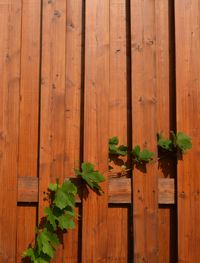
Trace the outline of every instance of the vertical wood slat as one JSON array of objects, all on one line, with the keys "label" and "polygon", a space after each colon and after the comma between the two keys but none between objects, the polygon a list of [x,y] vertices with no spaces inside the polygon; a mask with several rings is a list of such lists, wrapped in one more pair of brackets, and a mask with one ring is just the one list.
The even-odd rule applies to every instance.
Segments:
[{"label": "vertical wood slat", "polygon": [[[173,78],[173,69],[174,65],[170,62],[173,60],[173,45],[172,47],[173,32],[172,27],[174,27],[173,20],[173,7],[172,2],[164,0],[157,0],[156,3],[156,74],[157,96],[157,132],[162,132],[165,137],[168,137],[171,129],[175,129],[171,113],[174,115],[173,107],[172,103],[175,104],[175,99],[173,95],[174,83],[172,82]],[[159,206],[159,262],[168,263],[177,262],[176,255],[176,231],[172,231],[176,221],[176,214],[174,209],[170,206],[164,206],[166,207]],[[171,158],[166,158],[158,162],[158,177],[175,177],[176,167],[176,159],[175,161]]]},{"label": "vertical wood slat", "polygon": [[36,221],[37,219],[36,212],[37,214],[37,205],[31,205],[29,204],[28,206],[24,205],[18,205],[17,210],[17,250],[16,261],[13,262],[21,263],[22,262],[21,257],[23,252],[30,244],[34,244],[35,238],[35,227],[37,223]]},{"label": "vertical wood slat", "polygon": [[[109,70],[109,1],[105,0],[90,0],[86,2],[86,13],[85,58],[85,97],[84,106],[85,110],[84,117],[84,161],[94,163],[99,170],[104,173],[105,177],[108,166],[108,106]],[[82,240],[82,262],[84,263],[101,262],[102,263],[107,261],[107,208],[108,204],[107,189],[107,180],[103,185],[105,193],[101,196],[98,196],[90,190],[87,200],[83,200],[83,209]]]},{"label": "vertical wood slat", "polygon": [[[157,131],[162,132],[165,137],[169,136],[170,127],[169,100],[169,32],[168,1],[162,1],[157,0],[156,3],[156,33],[157,39],[156,46],[157,44],[156,57],[156,70],[157,76],[156,80],[157,88],[157,99],[158,97],[157,106],[157,117],[158,121],[157,126]],[[159,262],[170,263],[170,208],[160,208],[158,214],[159,212]],[[170,176],[171,171],[166,171],[165,160],[161,162],[163,168],[158,167],[158,176],[163,177]]]},{"label": "vertical wood slat", "polygon": [[[55,182],[58,177],[61,183],[64,181],[64,164],[65,154],[64,149],[65,127],[65,57],[66,41],[65,37],[66,27],[66,1],[59,0],[53,1],[44,0],[43,3],[42,48],[42,59],[41,70],[42,74],[41,93],[41,101],[40,146],[40,160],[39,183],[39,218],[43,217],[43,210],[45,205],[47,205],[43,200],[44,196],[43,193],[47,188],[50,182]],[[56,258],[54,262],[62,263],[62,249],[61,246],[57,253]]]},{"label": "vertical wood slat", "polygon": [[[20,93],[20,102],[19,135],[19,163],[18,176],[32,176],[37,177],[38,157],[38,140],[39,118],[39,82],[40,60],[40,26],[41,5],[40,1],[28,0],[23,0],[22,16],[21,59],[21,70]],[[17,246],[18,262],[20,262],[20,258],[23,250],[33,241],[35,235],[34,230],[34,226],[36,222],[37,212],[36,207],[29,207],[21,206],[18,208],[17,237]]]},{"label": "vertical wood slat", "polygon": [[178,161],[178,194],[178,262],[193,263],[199,262],[200,252],[200,230],[198,226],[200,219],[200,194],[199,196],[200,186],[199,168],[200,136],[199,132],[200,130],[200,79],[199,80],[200,72],[199,54],[200,50],[200,35],[199,31],[200,23],[200,17],[199,0],[188,1],[185,0],[181,1],[175,1],[175,22],[176,44],[176,86],[177,108],[177,131],[183,131],[191,137],[193,142],[193,149],[183,157],[183,161]]},{"label": "vertical wood slat", "polygon": [[[155,1],[143,0],[145,1],[136,0],[131,2],[131,15],[132,57],[132,93],[133,137],[133,145],[139,144],[143,147],[146,147],[156,153],[156,85],[155,79],[156,75],[156,64],[155,49],[156,45],[155,32]],[[158,253],[158,204],[157,173],[156,168],[157,164],[154,162],[147,165],[147,171],[143,172],[137,169],[134,169],[133,178],[133,192],[134,214],[133,218],[134,232],[134,262],[150,262],[154,263],[159,262]]]},{"label": "vertical wood slat", "polygon": [[[111,0],[110,3],[110,66],[109,107],[109,137],[118,136],[121,144],[127,145],[127,74],[127,49],[126,45],[127,41],[126,6],[126,1],[122,0]],[[108,208],[108,222],[109,226],[108,231],[108,251],[107,262],[111,263],[114,262],[124,263],[128,261],[128,222],[128,207],[114,206]],[[111,164],[113,171],[120,171],[121,169],[120,165],[115,165],[112,161]],[[124,158],[119,158],[122,162],[127,160]]]},{"label": "vertical wood slat", "polygon": [[[84,1],[80,0],[68,0],[66,8],[67,15],[66,24],[66,81],[65,110],[65,127],[66,125],[65,134],[65,161],[64,172],[66,176],[74,176],[74,169],[80,166],[81,146],[81,132],[82,114],[81,109],[82,81],[83,67],[82,69],[83,57],[83,31]],[[80,243],[81,235],[80,237],[81,224],[79,219],[75,229],[70,231],[65,235],[64,239],[63,262],[77,263],[80,257],[80,249],[81,251]],[[82,212],[79,206],[77,210],[78,215]]]},{"label": "vertical wood slat", "polygon": [[[18,165],[17,161],[18,151],[19,101],[20,73],[20,47],[21,25],[21,1],[19,0],[0,1],[0,30],[1,34],[0,45],[0,106],[0,262],[16,263],[16,224],[17,216],[16,218],[17,209],[16,205],[17,199],[17,173]],[[11,246],[11,241],[13,242]]]}]

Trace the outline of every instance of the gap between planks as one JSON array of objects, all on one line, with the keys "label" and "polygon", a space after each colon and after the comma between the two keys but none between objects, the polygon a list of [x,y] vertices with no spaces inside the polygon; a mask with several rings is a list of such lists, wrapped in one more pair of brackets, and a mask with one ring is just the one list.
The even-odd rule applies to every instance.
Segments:
[{"label": "gap between planks", "polygon": [[[131,178],[123,178],[125,177],[115,178],[114,177],[109,179],[108,185],[109,187],[108,193],[109,203],[112,204],[131,204],[132,200]],[[38,202],[38,177],[31,177],[25,176],[27,177],[18,177],[18,197],[17,202]],[[175,180],[172,178],[158,178],[158,204],[175,204]],[[77,196],[77,203],[81,203],[81,179],[77,178],[70,178],[77,185],[78,189],[79,196]]]}]

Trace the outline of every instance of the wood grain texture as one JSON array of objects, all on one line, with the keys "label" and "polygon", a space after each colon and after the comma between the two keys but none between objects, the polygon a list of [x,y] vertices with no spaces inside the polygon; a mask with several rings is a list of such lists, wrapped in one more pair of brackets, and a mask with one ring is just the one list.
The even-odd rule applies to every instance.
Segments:
[{"label": "wood grain texture", "polygon": [[27,204],[19,204],[17,208],[18,211],[17,216],[17,223],[18,221],[17,230],[17,250],[16,261],[13,262],[21,263],[21,257],[24,250],[31,244],[33,245],[35,240],[35,227],[37,223],[36,221],[37,219],[36,215],[37,213],[37,208],[36,204],[27,206]]},{"label": "wood grain texture", "polygon": [[[38,202],[39,182],[38,177],[28,176],[24,177],[18,177],[18,187],[17,202]],[[22,207],[21,210],[23,210]]]},{"label": "wood grain texture", "polygon": [[160,204],[170,204],[175,203],[175,188],[174,179],[170,179],[160,178],[158,181],[158,199]]},{"label": "wood grain texture", "polygon": [[184,0],[182,1],[175,1],[176,57],[176,86],[177,108],[177,131],[183,131],[191,137],[193,142],[193,147],[190,152],[183,156],[183,161],[178,161],[178,194],[178,262],[185,262],[195,263],[199,261],[200,253],[200,229],[198,226],[200,218],[200,197],[199,193],[200,189],[199,164],[200,148],[200,78],[199,80],[200,72],[199,54],[200,50],[200,34],[199,30],[200,22],[200,17],[199,0],[188,1]]},{"label": "wood grain texture", "polygon": [[[155,1],[144,0],[144,1],[136,0],[131,2],[131,22],[132,70],[132,95],[133,145],[139,144],[142,148],[146,147],[156,153],[156,99],[156,61],[155,50],[156,46],[155,29]],[[134,229],[134,262],[150,262],[155,263],[159,262],[158,249],[158,201],[157,174],[156,163],[153,162],[147,165],[147,170],[141,169],[135,169],[133,175],[133,191],[134,213],[133,219]]]},{"label": "wood grain texture", "polygon": [[83,26],[83,17],[84,5],[82,0],[68,0],[66,8],[67,12],[66,29],[66,78],[65,111],[65,167],[64,167],[66,175],[72,177],[74,174],[74,169],[80,166],[80,157],[81,131],[81,119],[82,115],[81,108],[81,101],[82,87],[83,75],[82,77],[83,71],[82,64],[84,59],[83,54]]},{"label": "wood grain texture", "polygon": [[[86,16],[85,27],[86,31],[85,38],[85,85],[84,116],[84,161],[94,163],[96,168],[100,170],[106,177],[108,166],[108,107],[109,85],[109,1],[105,0],[90,0],[86,2]],[[107,261],[107,233],[108,222],[107,213],[107,182],[104,182],[103,187],[105,193],[101,197],[89,190],[89,195],[87,199],[83,199],[82,234],[82,263],[90,263],[94,262],[99,263],[103,263]]]},{"label": "wood grain texture", "polygon": [[[0,32],[1,36],[0,41],[0,262],[12,263],[16,263],[16,253],[17,215],[17,209],[16,205],[17,199],[17,194],[18,148],[19,124],[19,108],[20,74],[20,49],[21,27],[21,1],[17,0],[12,0],[4,1],[4,0],[0,2]],[[13,243],[11,246],[11,240]]]},{"label": "wood grain texture", "polygon": [[[66,62],[65,107],[65,149],[64,172],[66,176],[74,176],[74,169],[80,166],[81,148],[81,129],[82,121],[81,103],[83,68],[82,69],[83,59],[83,23],[84,0],[68,0],[66,7],[67,16],[66,21]],[[68,232],[64,237],[63,262],[77,263],[79,259],[81,250],[80,243],[81,238],[80,233],[80,229],[81,225],[78,221],[74,230]],[[82,209],[78,208],[76,212],[80,213]]]},{"label": "wood grain texture", "polygon": [[[161,132],[165,137],[169,136],[171,130],[175,130],[174,118],[175,112],[175,84],[173,68],[174,70],[174,44],[173,40],[174,36],[173,5],[173,1],[163,0],[157,0],[156,3],[156,74],[157,96],[157,132]],[[175,253],[176,249],[176,231],[172,231],[173,227],[176,223],[176,213],[170,206],[166,207],[159,207],[159,262],[166,263],[178,262]],[[176,161],[172,158],[163,158],[158,163],[158,176],[161,178],[166,178],[175,177],[176,173]],[[162,195],[163,191],[159,191],[159,203],[162,203]],[[159,180],[159,189],[162,181]],[[172,197],[174,200],[174,193]],[[171,201],[169,198],[169,204]]]},{"label": "wood grain texture", "polygon": [[[64,147],[65,133],[65,75],[66,73],[65,68],[66,30],[66,1],[59,0],[53,1],[43,0],[42,43],[42,61],[41,70],[42,74],[41,93],[41,107],[40,140],[40,160],[39,183],[39,218],[43,217],[43,209],[46,204],[43,200],[44,196],[43,192],[45,192],[50,182],[55,182],[57,177],[62,183],[64,179],[64,167],[65,151]],[[60,246],[55,261],[59,263],[62,262],[62,249]]]},{"label": "wood grain texture", "polygon": [[[23,189],[22,195],[18,197],[18,201],[23,200],[25,196],[29,198],[25,200],[31,202],[34,198],[38,198],[38,188],[36,192],[33,187],[37,186],[35,184],[38,174],[38,144],[39,122],[39,103],[40,55],[40,33],[41,1],[25,0],[22,3],[21,48],[21,65],[20,98],[19,138],[19,165],[18,174],[19,178],[18,182],[24,183],[19,179],[22,177],[30,176],[30,184],[20,185]],[[29,244],[30,240],[34,239],[34,228],[37,216],[36,211],[37,213],[36,207],[30,207],[20,206],[17,210],[18,215],[17,218],[17,253],[18,257],[17,260],[19,260],[22,253]]]},{"label": "wood grain texture", "polygon": [[[110,3],[110,69],[109,104],[109,137],[118,136],[121,144],[127,145],[127,81],[127,54],[126,43],[127,39],[126,34],[127,34],[126,13],[126,1],[122,0],[111,0]],[[108,248],[107,262],[113,263],[114,262],[127,262],[128,258],[128,242],[127,238],[128,228],[128,208],[124,208],[117,206],[108,209],[108,223],[110,227],[108,229]],[[126,162],[126,158],[119,157],[118,159],[110,163],[114,171],[120,173],[122,163]],[[118,166],[114,163],[118,161]],[[117,227],[118,231],[114,231]]]}]

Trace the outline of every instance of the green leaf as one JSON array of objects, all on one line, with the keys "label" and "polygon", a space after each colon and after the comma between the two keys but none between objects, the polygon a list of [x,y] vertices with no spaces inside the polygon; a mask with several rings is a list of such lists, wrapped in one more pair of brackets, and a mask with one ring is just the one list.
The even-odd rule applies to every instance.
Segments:
[{"label": "green leaf", "polygon": [[121,145],[117,147],[117,146],[119,142],[119,141],[118,137],[113,137],[109,139],[109,144],[108,146],[109,150],[109,154],[114,155],[119,155],[123,156],[127,155],[127,153],[128,147],[124,145]]},{"label": "green leaf", "polygon": [[144,150],[140,152],[140,160],[146,162],[148,162],[152,160],[154,155],[154,153],[149,151],[148,149],[144,149]]},{"label": "green leaf", "polygon": [[136,145],[134,149],[133,148],[132,152],[135,156],[139,158],[140,154],[140,150],[141,152],[140,147],[139,145]]},{"label": "green leaf", "polygon": [[22,258],[24,258],[28,257],[32,260],[30,261],[35,261],[36,259],[36,257],[35,250],[31,247],[27,249],[23,252]]},{"label": "green leaf", "polygon": [[49,257],[53,258],[55,252],[53,248],[49,242],[45,242],[47,243],[43,243],[43,252],[49,256]]},{"label": "green leaf", "polygon": [[184,153],[188,150],[192,148],[192,143],[191,138],[184,133],[182,132],[178,132],[176,136],[176,144],[179,149]]},{"label": "green leaf", "polygon": [[78,170],[76,170],[76,174],[82,177],[82,178],[89,186],[91,188],[96,191],[96,190],[102,192],[103,192],[100,186],[99,187],[99,183],[105,181],[105,179],[103,175],[98,171],[94,170],[94,165],[90,163],[82,163],[81,167],[82,169],[82,171]]},{"label": "green leaf", "polygon": [[118,154],[123,156],[127,155],[127,153],[128,147],[124,145],[120,145],[118,148],[117,152]]},{"label": "green leaf", "polygon": [[53,213],[52,209],[50,207],[46,207],[44,211],[47,217],[47,221],[51,224],[54,230],[56,230],[56,218],[54,214]]},{"label": "green leaf", "polygon": [[158,146],[163,149],[168,151],[172,151],[173,144],[172,140],[164,138],[161,132],[159,135],[158,133]]},{"label": "green leaf", "polygon": [[134,161],[138,163],[148,163],[153,159],[154,153],[150,151],[147,149],[145,149],[141,151],[140,147],[138,144],[136,147],[135,145],[135,149],[134,147],[131,153],[133,158],[133,162]]},{"label": "green leaf", "polygon": [[109,139],[109,144],[113,145],[117,145],[119,142],[119,140],[117,136],[115,136]]},{"label": "green leaf", "polygon": [[55,192],[58,188],[58,184],[53,184],[51,182],[48,188],[49,190]]},{"label": "green leaf", "polygon": [[37,245],[39,253],[41,253],[41,252],[47,255],[51,258],[53,258],[55,252],[55,248],[60,242],[56,234],[54,233],[52,233],[45,228],[43,231],[38,234],[37,239]]},{"label": "green leaf", "polygon": [[67,213],[68,214],[63,215],[58,218],[59,225],[62,230],[66,229],[64,230],[72,229],[76,226],[75,225],[73,218],[74,219],[72,215]]},{"label": "green leaf", "polygon": [[44,230],[44,234],[49,241],[52,245],[54,247],[55,247],[60,244],[60,241],[56,233],[53,233],[49,231],[46,229]]},{"label": "green leaf", "polygon": [[66,193],[66,192],[62,190],[64,189],[58,189],[55,193],[55,198],[53,202],[58,208],[63,209],[67,206],[69,206],[74,207],[75,203],[75,200],[74,195],[70,194],[71,193]]},{"label": "green leaf", "polygon": [[63,191],[63,192],[68,193],[70,193],[74,195],[74,197],[77,193],[77,188],[70,180],[66,180],[63,184],[61,188]]}]

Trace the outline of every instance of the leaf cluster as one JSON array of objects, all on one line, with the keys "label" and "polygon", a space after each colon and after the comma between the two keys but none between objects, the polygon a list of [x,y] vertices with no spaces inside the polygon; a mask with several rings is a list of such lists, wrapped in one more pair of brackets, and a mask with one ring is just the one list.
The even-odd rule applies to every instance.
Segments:
[{"label": "leaf cluster", "polygon": [[[46,216],[44,222],[40,228],[36,230],[36,241],[34,246],[30,246],[29,248],[25,250],[22,256],[23,259],[28,258],[31,262],[36,263],[46,263],[51,262],[55,254],[56,248],[61,242],[58,235],[60,229],[62,232],[71,229],[75,228],[75,220],[77,216],[75,209],[75,200],[77,193],[77,188],[74,183],[70,180],[66,180],[61,186],[58,181],[56,184],[50,184],[48,188],[48,194],[49,206],[44,209],[44,212]],[[99,185],[99,183],[104,181],[103,175],[98,171],[94,170],[94,165],[90,163],[83,163],[81,166],[81,171],[76,169],[76,174],[82,178],[86,183],[90,187],[94,190],[103,191]]]},{"label": "leaf cluster", "polygon": [[141,150],[140,146],[138,145],[136,145],[131,152],[132,157],[134,162],[137,163],[148,163],[153,160],[154,153],[145,148],[146,149]]},{"label": "leaf cluster", "polygon": [[128,147],[124,145],[122,145],[118,146],[119,142],[118,136],[117,138],[116,136],[111,138],[110,137],[108,146],[109,148],[109,155],[123,156],[130,155],[133,161],[133,163],[137,163],[144,164],[148,163],[153,159],[154,153],[146,149],[141,150],[140,146],[138,145],[135,146],[132,150],[133,151],[128,152]]},{"label": "leaf cluster", "polygon": [[158,147],[163,150],[165,151],[174,152],[179,152],[184,153],[192,148],[192,143],[191,138],[181,131],[176,133],[176,135],[172,130],[171,132],[171,138],[169,139],[165,138],[162,134],[163,133],[158,134],[157,138],[158,140]]},{"label": "leaf cluster", "polygon": [[61,186],[58,182],[55,184],[50,184],[48,189],[50,198],[50,205],[43,210],[46,216],[44,225],[41,229],[37,229],[36,236],[36,243],[34,247],[30,247],[24,252],[23,257],[29,257],[31,260],[31,262],[38,263],[49,262],[54,256],[56,248],[60,243],[60,240],[57,233],[58,229],[65,230],[73,229],[75,226],[74,220],[76,216],[75,207],[75,199],[77,192],[77,188],[70,180],[66,180]]},{"label": "leaf cluster", "polygon": [[118,147],[119,141],[118,137],[115,136],[109,139],[108,147],[109,151],[109,155],[112,155],[123,156],[127,155],[128,151],[128,147],[124,145],[119,145]]}]

